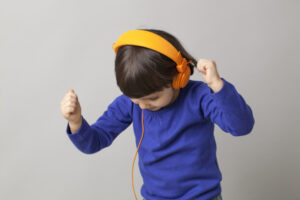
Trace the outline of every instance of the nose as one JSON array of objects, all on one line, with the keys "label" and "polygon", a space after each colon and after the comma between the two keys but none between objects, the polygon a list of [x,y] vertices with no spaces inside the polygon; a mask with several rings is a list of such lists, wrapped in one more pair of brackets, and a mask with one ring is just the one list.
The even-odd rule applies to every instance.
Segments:
[{"label": "nose", "polygon": [[147,104],[140,103],[139,105],[141,109],[146,109],[151,107]]}]

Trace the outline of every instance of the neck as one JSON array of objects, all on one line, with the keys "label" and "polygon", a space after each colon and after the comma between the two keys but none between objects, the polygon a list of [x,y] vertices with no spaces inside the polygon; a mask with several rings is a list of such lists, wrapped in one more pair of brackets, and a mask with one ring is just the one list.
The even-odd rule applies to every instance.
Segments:
[{"label": "neck", "polygon": [[170,103],[171,104],[176,100],[179,95],[180,91],[179,88],[178,90],[174,90],[174,93],[173,98]]}]

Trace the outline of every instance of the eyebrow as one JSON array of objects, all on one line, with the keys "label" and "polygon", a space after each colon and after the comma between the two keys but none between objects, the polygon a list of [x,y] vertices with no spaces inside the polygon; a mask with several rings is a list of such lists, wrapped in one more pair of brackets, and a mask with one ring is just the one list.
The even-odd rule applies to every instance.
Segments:
[{"label": "eyebrow", "polygon": [[155,96],[144,98],[140,98],[143,99],[151,99],[156,98],[160,95],[153,95]]}]

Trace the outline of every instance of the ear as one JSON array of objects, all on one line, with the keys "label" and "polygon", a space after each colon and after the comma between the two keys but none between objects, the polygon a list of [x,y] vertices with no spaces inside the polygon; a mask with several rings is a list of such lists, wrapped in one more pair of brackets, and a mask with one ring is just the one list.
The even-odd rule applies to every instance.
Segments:
[{"label": "ear", "polygon": [[166,88],[168,88],[172,87],[172,84],[167,84]]}]

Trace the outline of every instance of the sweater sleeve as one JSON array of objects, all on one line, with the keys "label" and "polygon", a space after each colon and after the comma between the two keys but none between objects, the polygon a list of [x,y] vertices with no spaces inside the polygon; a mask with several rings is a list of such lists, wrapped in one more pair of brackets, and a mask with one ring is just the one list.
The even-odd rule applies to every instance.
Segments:
[{"label": "sweater sleeve", "polygon": [[224,84],[220,91],[215,93],[205,84],[204,94],[201,99],[201,107],[204,117],[210,120],[215,123],[224,131],[230,133],[234,136],[240,136],[245,135],[251,132],[253,128],[255,122],[252,111],[249,105],[245,101],[242,96],[238,93],[234,86],[223,78],[222,79]]},{"label": "sweater sleeve", "polygon": [[94,124],[90,125],[88,123],[83,116],[82,119],[82,124],[80,128],[77,132],[71,133],[70,128],[68,123],[66,131],[70,139],[77,148],[82,152],[88,154],[96,153],[102,149],[109,146],[117,136],[131,124],[132,120],[132,108],[133,104],[131,100],[127,97],[123,95],[120,95],[109,105],[107,109],[97,120]]}]

